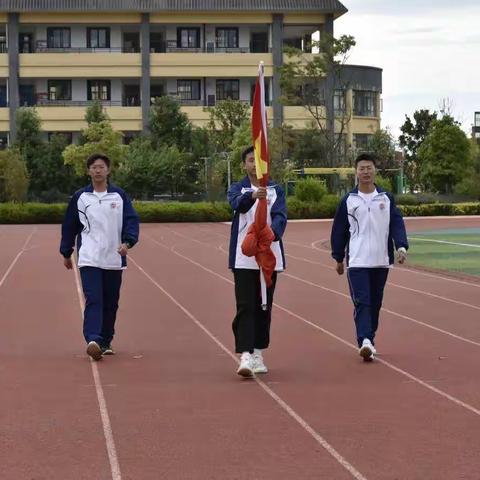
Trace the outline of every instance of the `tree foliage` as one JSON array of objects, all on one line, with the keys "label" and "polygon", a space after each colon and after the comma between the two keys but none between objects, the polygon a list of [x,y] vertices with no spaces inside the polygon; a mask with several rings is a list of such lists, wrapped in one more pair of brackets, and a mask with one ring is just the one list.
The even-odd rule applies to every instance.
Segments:
[{"label": "tree foliage", "polygon": [[119,131],[114,131],[109,121],[105,120],[100,122],[90,124],[86,129],[82,131],[82,135],[85,140],[84,145],[69,145],[63,152],[64,164],[73,166],[75,173],[79,176],[84,176],[86,171],[85,161],[92,153],[101,153],[108,156],[111,161],[111,169],[113,173],[116,167],[125,157],[127,146],[122,144],[122,135]]},{"label": "tree foliage", "polygon": [[418,149],[418,158],[421,165],[421,181],[428,188],[433,189],[441,193],[451,193],[455,184],[459,183],[472,168],[472,162],[470,142],[459,126],[453,122],[451,118],[452,117],[434,121],[427,136]]},{"label": "tree foliage", "polygon": [[25,161],[23,159],[18,149],[13,148],[0,151],[0,202],[15,201],[20,202],[26,200],[28,191],[29,181],[28,173]]},{"label": "tree foliage", "polygon": [[394,137],[388,129],[378,129],[372,136],[369,143],[369,151],[377,156],[378,162],[378,169],[384,169],[398,168],[402,165],[397,165],[395,162],[395,145],[396,145]]},{"label": "tree foliage", "polygon": [[[280,70],[283,95],[282,101],[286,104],[304,106],[311,116],[317,129],[322,133],[325,143],[327,163],[332,166],[338,163],[344,153],[343,142],[343,135],[352,115],[351,106],[346,105],[345,93],[350,87],[350,82],[344,73],[344,66],[348,58],[350,50],[355,46],[354,36],[344,35],[337,39],[329,35],[323,35],[319,42],[313,42],[313,48],[318,48],[321,53],[315,55],[305,54],[301,50],[290,47],[286,49],[287,59]],[[335,110],[333,97],[335,90],[343,95],[343,104]]]}]

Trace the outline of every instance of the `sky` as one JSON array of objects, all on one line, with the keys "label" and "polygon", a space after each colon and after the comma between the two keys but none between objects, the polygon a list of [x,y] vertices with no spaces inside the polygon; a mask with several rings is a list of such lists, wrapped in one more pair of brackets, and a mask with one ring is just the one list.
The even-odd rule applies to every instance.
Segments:
[{"label": "sky", "polygon": [[400,133],[400,126],[405,122],[405,115],[411,116],[415,110],[423,108],[439,111],[443,99],[447,99],[453,116],[462,123],[463,130],[470,135],[475,111],[480,111],[480,0],[341,0],[349,11],[335,21],[335,36],[347,34],[355,36],[356,46],[352,49],[347,63],[357,65],[369,65],[383,68],[383,99],[382,128],[389,127],[396,138]]}]

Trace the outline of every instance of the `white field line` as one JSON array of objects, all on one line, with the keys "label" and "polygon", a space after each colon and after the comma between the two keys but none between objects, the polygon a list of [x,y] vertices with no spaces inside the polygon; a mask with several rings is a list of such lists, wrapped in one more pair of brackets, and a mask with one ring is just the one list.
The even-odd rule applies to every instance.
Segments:
[{"label": "white field line", "polygon": [[24,243],[21,249],[17,254],[10,264],[6,271],[0,280],[0,287],[2,286],[10,273],[13,269],[15,265],[20,257],[26,250],[27,246],[37,229],[35,228],[34,228]]},{"label": "white field line", "polygon": [[[366,478],[350,463],[329,443],[316,431],[291,407],[258,377],[254,377],[257,384],[293,419],[308,433],[315,439],[318,444],[322,447],[344,468],[357,480],[366,480]],[[221,349],[238,364],[238,358],[214,335],[186,308],[177,300],[164,288],[136,261],[130,255],[130,261],[168,298],[198,327]]]},{"label": "white field line", "polygon": [[[91,359],[90,361],[99,407],[108,456],[111,470],[112,480],[121,480],[122,478],[116,449],[110,419],[99,372],[97,363]],[[80,308],[83,315],[84,305],[84,299],[80,283],[78,269],[74,262],[74,272]]]},{"label": "white field line", "polygon": [[431,243],[435,243],[452,245],[468,247],[475,248],[480,248],[480,245],[476,244],[470,244],[454,242],[449,241],[439,240],[430,239],[422,237],[411,236],[410,235],[409,240],[422,241]]},{"label": "white field line", "polygon": [[[450,394],[431,385],[402,369],[384,360],[377,358],[378,362],[429,390],[480,417],[480,410]],[[357,350],[357,346],[347,341],[342,338],[310,321],[286,308],[277,303],[273,303],[277,308],[296,318],[349,347]],[[163,248],[168,250],[191,263],[217,277],[222,279],[232,285],[234,283],[229,279],[188,257],[176,251],[174,246],[170,247],[166,246],[159,242],[151,236],[147,236],[149,239]],[[185,237],[187,240],[194,240],[188,237]],[[176,233],[180,236],[184,235]],[[198,243],[203,243],[197,240]]]}]

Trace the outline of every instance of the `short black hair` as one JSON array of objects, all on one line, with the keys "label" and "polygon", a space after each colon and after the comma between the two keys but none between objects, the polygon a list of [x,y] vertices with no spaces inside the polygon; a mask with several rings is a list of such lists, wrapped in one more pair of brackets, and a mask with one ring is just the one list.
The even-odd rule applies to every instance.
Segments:
[{"label": "short black hair", "polygon": [[377,162],[377,158],[374,154],[370,153],[363,153],[359,155],[358,155],[356,159],[355,160],[355,168],[356,168],[359,162],[362,161],[371,161],[376,167]]},{"label": "short black hair", "polygon": [[87,158],[86,163],[87,169],[97,160],[103,160],[109,169],[110,167],[110,159],[106,155],[99,153],[94,153]]},{"label": "short black hair", "polygon": [[241,156],[242,162],[244,162],[245,163],[247,155],[250,153],[254,152],[254,146],[252,145],[243,150]]}]

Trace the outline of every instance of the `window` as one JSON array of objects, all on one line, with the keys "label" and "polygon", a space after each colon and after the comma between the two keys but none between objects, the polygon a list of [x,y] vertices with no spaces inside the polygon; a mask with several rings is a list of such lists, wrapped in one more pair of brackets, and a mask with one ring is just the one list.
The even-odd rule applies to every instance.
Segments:
[{"label": "window", "polygon": [[475,119],[474,124],[476,127],[480,127],[480,112],[475,112]]},{"label": "window", "polygon": [[48,27],[47,30],[47,48],[71,48],[71,35],[70,28],[66,27]]},{"label": "window", "polygon": [[71,80],[48,80],[48,100],[71,100]]},{"label": "window", "polygon": [[239,100],[239,80],[216,80],[216,96],[217,100],[227,100],[225,99]]},{"label": "window", "polygon": [[335,90],[334,97],[334,108],[335,114],[341,114],[345,113],[345,91],[343,90]]},{"label": "window", "polygon": [[200,28],[196,27],[189,28],[183,27],[177,28],[177,48],[200,48]]},{"label": "window", "polygon": [[201,100],[200,91],[200,80],[177,80],[177,93],[181,100]]},{"label": "window", "polygon": [[354,134],[353,138],[354,142],[354,146],[355,150],[360,151],[367,151],[369,148],[370,143],[372,136],[371,134]]},{"label": "window", "polygon": [[8,146],[8,133],[6,132],[0,132],[0,150],[3,150],[7,148]]},{"label": "window", "polygon": [[239,33],[238,28],[216,28],[216,48],[239,48]]},{"label": "window", "polygon": [[110,80],[87,80],[87,96],[88,100],[94,100],[109,101],[110,99],[111,88],[110,87]]},{"label": "window", "polygon": [[101,28],[94,27],[96,28],[87,28],[87,48],[110,48],[110,29],[105,27]]},{"label": "window", "polygon": [[0,35],[0,53],[7,53],[7,45],[6,34],[2,33]]},{"label": "window", "polygon": [[354,90],[353,93],[353,114],[357,116],[366,116],[377,117],[377,93],[373,91],[364,91]]}]

